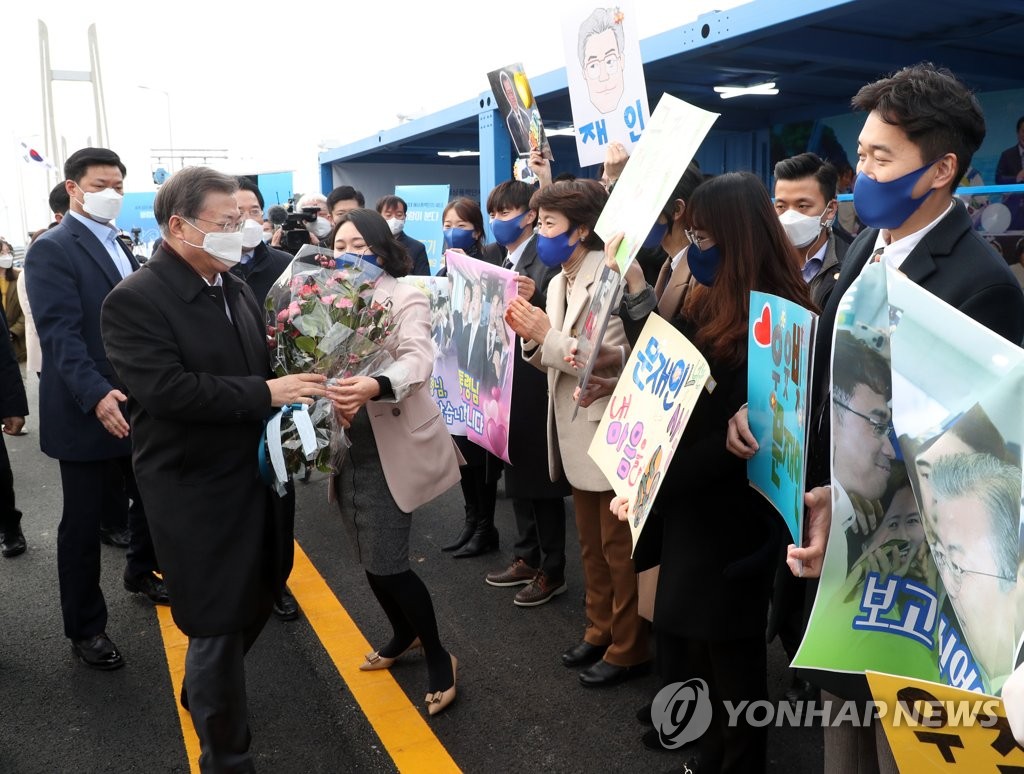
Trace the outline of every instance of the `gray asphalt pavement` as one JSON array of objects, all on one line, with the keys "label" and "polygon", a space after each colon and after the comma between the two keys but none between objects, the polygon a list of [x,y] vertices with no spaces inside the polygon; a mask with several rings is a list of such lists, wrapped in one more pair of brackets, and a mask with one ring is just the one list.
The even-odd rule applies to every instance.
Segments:
[{"label": "gray asphalt pavement", "polygon": [[[653,675],[610,689],[583,689],[558,654],[579,639],[583,630],[583,587],[572,515],[568,513],[568,592],[547,605],[523,610],[511,604],[516,589],[494,589],[483,582],[484,573],[506,564],[514,530],[510,501],[499,499],[498,524],[502,537],[502,553],[458,561],[438,549],[456,533],[462,518],[461,492],[456,488],[414,514],[411,544],[412,563],[432,592],[443,641],[460,660],[457,703],[428,724],[462,771],[636,772],[682,770],[677,755],[645,751],[634,714],[659,688]],[[0,560],[0,772],[18,774],[65,772],[189,772],[176,706],[177,686],[172,684],[156,614],[149,602],[123,591],[124,552],[104,545],[102,585],[109,611],[108,632],[126,657],[127,667],[109,674],[90,670],[76,662],[62,633],[56,574],[56,534],[62,503],[57,465],[39,452],[34,374],[28,381],[32,411],[25,436],[7,439],[29,549],[22,557]],[[260,772],[389,772],[397,769],[306,618],[291,623],[272,619],[246,661],[254,760]],[[299,485],[296,539],[369,642],[380,644],[387,638],[386,624],[349,549],[336,514],[327,502],[324,480]],[[822,769],[819,729],[769,729],[770,772],[816,772]],[[427,675],[420,655],[401,661],[391,672],[420,714]],[[770,647],[771,698],[779,700],[788,681],[783,653],[777,643]]]}]

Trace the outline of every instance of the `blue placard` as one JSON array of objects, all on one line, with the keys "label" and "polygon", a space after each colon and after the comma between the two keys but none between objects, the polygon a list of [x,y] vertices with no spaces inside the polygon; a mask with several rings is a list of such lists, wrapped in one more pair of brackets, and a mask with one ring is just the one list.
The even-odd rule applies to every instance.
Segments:
[{"label": "blue placard", "polygon": [[817,316],[793,302],[771,295],[753,291],[750,298],[750,313],[748,337],[748,418],[751,431],[758,443],[758,452],[747,463],[749,483],[767,498],[783,517],[796,545],[802,545],[804,477],[808,428],[808,391],[811,368],[811,353]]},{"label": "blue placard", "polygon": [[395,187],[395,195],[403,199],[407,204],[407,216],[404,230],[408,236],[424,243],[429,261],[431,274],[435,276],[442,266],[443,242],[442,214],[449,200],[449,185],[402,185]]}]

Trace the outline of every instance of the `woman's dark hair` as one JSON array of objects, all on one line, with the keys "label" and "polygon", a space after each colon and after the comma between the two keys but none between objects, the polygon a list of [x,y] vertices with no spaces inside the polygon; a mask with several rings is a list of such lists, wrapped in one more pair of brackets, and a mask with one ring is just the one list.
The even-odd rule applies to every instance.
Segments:
[{"label": "woman's dark hair", "polygon": [[949,69],[937,67],[929,62],[923,62],[903,69],[888,77],[862,87],[852,99],[852,107],[868,112],[875,111],[884,122],[899,127],[919,150],[924,163],[933,162],[945,154],[953,153],[957,156],[958,169],[949,186],[952,191],[959,183],[969,166],[973,155],[983,142],[987,130],[979,101]]},{"label": "woman's dark hair", "polygon": [[385,219],[373,209],[357,208],[344,213],[339,216],[328,238],[328,243],[333,247],[335,237],[342,224],[351,222],[378,260],[380,267],[390,275],[397,278],[405,276],[412,270],[412,262],[406,250],[394,237]]},{"label": "woman's dark hair", "polygon": [[713,287],[698,285],[688,293],[683,312],[696,328],[696,344],[708,357],[735,365],[745,358],[748,336],[749,292],[756,290],[780,296],[814,310],[807,286],[801,275],[801,259],[785,234],[766,189],[760,179],[751,173],[734,172],[716,176],[697,187],[688,201],[686,212],[690,228],[704,232],[713,239],[721,254]]},{"label": "woman's dark hair", "polygon": [[538,190],[533,196],[530,203],[531,208],[538,210],[543,209],[561,213],[569,220],[571,228],[584,227],[588,232],[587,237],[581,241],[587,250],[603,250],[604,242],[593,230],[608,199],[608,193],[598,181],[589,179],[578,179],[554,183]]},{"label": "woman's dark hair", "polygon": [[474,249],[467,252],[479,255],[484,245],[484,232],[483,216],[479,204],[476,200],[466,197],[459,197],[450,201],[443,210],[442,219],[453,209],[459,218],[471,224],[473,230],[479,234]]}]

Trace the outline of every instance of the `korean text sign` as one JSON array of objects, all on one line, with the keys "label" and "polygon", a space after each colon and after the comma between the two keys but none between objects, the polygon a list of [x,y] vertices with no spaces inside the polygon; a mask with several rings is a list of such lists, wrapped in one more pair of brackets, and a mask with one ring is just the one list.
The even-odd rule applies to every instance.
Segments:
[{"label": "korean text sign", "polygon": [[663,478],[695,405],[710,376],[709,366],[697,349],[670,324],[657,315],[651,315],[628,361],[592,441],[588,453],[609,480],[616,494],[630,499],[629,522],[634,548],[645,524]]}]

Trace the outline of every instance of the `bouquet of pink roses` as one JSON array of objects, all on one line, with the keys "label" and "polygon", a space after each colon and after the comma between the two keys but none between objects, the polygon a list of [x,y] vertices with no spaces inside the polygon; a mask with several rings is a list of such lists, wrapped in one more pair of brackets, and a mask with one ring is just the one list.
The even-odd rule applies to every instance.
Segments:
[{"label": "bouquet of pink roses", "polygon": [[[353,263],[335,258],[331,251],[309,245],[300,249],[295,259],[270,290],[265,303],[268,325],[268,339],[274,371],[279,376],[295,373],[319,373],[328,377],[328,382],[356,375],[374,375],[390,365],[393,357],[382,347],[392,325],[390,302],[383,304],[372,301],[375,285],[382,272],[376,265],[360,261]],[[287,477],[311,465],[324,472],[333,473],[339,469],[348,445],[343,429],[336,423],[332,403],[324,397],[309,407],[298,405],[287,407],[269,423],[265,447],[261,449],[261,467],[267,479],[269,471],[265,459],[270,458],[277,481],[283,484]]]}]

